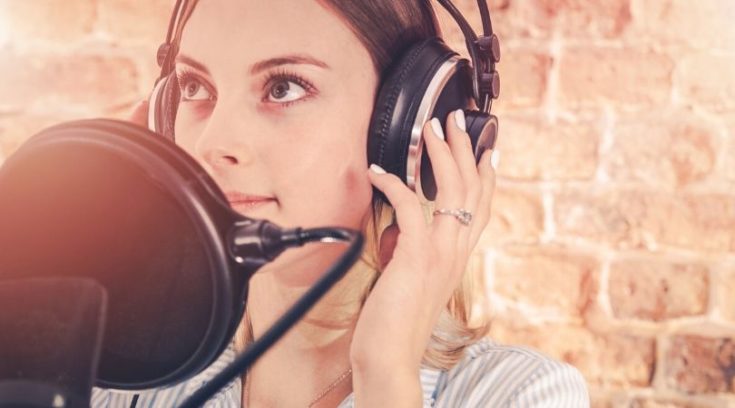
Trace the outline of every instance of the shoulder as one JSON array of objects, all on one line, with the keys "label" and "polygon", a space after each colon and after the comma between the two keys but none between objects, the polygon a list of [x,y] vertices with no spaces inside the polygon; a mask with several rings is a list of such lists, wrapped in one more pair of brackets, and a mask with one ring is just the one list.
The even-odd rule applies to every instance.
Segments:
[{"label": "shoulder", "polygon": [[584,378],[575,368],[565,363],[555,360],[527,347],[500,345],[488,339],[484,339],[468,347],[465,351],[465,356],[452,370],[440,372],[434,395],[436,406],[551,407],[589,407],[589,398]]}]

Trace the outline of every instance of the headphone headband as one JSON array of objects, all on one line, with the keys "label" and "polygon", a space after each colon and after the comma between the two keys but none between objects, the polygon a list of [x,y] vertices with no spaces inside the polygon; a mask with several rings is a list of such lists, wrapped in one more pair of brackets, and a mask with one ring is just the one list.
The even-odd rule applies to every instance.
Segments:
[{"label": "headphone headband", "polygon": [[[499,97],[499,76],[495,69],[495,65],[500,59],[500,50],[498,38],[493,32],[489,11],[486,0],[477,0],[482,20],[483,30],[483,35],[478,37],[465,18],[450,0],[437,0],[450,14],[460,28],[465,38],[465,43],[473,65],[472,85],[473,97],[479,109],[487,113],[491,111],[492,99]],[[166,41],[159,48],[157,54],[157,61],[161,69],[158,81],[164,78],[173,70],[174,59],[178,52],[181,32],[187,16],[183,15],[188,11],[189,16],[198,2],[194,1],[189,9],[190,0],[177,0],[168,27]]]}]

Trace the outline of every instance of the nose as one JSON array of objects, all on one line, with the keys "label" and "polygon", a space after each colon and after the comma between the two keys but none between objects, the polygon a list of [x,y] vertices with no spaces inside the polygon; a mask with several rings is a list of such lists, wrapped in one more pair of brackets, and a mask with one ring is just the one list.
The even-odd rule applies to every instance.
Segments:
[{"label": "nose", "polygon": [[238,155],[232,154],[232,152],[221,147],[205,148],[200,155],[207,164],[214,168],[221,168],[230,165],[236,165],[240,163],[242,159],[238,159]]},{"label": "nose", "polygon": [[229,167],[245,165],[251,163],[255,155],[251,144],[249,140],[246,120],[240,115],[226,113],[226,106],[217,105],[214,109],[203,131],[196,141],[195,152],[206,164],[216,170],[222,170]]}]

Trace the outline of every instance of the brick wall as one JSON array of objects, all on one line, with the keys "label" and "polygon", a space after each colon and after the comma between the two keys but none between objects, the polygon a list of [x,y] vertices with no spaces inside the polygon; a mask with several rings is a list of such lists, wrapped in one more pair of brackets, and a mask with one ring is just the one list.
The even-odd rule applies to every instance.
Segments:
[{"label": "brick wall", "polygon": [[[577,366],[586,375],[595,407],[735,407],[735,67],[735,0],[490,0],[495,26],[502,40],[502,97],[493,107],[501,119],[501,161],[493,218],[472,261],[483,269],[488,300],[484,310],[493,318],[492,336],[502,341],[531,345]],[[132,106],[149,92],[156,72],[153,56],[164,32],[172,0],[0,0],[0,162],[37,130],[59,121],[96,116],[125,117]],[[440,14],[448,41],[460,50],[462,36],[442,10]],[[476,28],[480,24],[473,0],[456,0]]]}]

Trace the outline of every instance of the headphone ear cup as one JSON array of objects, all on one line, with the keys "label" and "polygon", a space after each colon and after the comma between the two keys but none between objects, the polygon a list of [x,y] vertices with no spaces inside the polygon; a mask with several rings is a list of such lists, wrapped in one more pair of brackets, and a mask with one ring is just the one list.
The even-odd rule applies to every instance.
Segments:
[{"label": "headphone ear cup", "polygon": [[408,142],[399,140],[402,132],[400,131],[404,126],[403,121],[406,117],[404,110],[411,105],[404,102],[399,105],[399,96],[407,96],[404,90],[409,74],[413,73],[419,75],[415,68],[419,55],[427,45],[426,41],[408,49],[398,61],[398,62],[387,70],[379,90],[371,118],[368,141],[368,161],[379,165],[388,172],[396,175],[403,180],[405,179],[405,170],[399,165],[406,160],[406,153],[396,146]]},{"label": "headphone ear cup", "polygon": [[[444,44],[440,38],[434,37],[425,40],[413,46],[387,70],[376,100],[370,124],[368,139],[368,162],[377,164],[388,172],[396,175],[405,183],[429,200],[434,200],[436,190],[431,167],[427,157],[423,150],[422,132],[424,123],[435,116],[443,120],[450,111],[469,106],[471,95],[471,77],[465,60],[459,59],[457,54]],[[373,191],[385,201],[385,196],[377,190]]]},{"label": "headphone ear cup", "polygon": [[175,140],[175,123],[179,101],[180,101],[180,90],[177,77],[175,73],[171,73],[167,78],[164,86],[163,87],[159,105],[161,107],[158,111],[161,121],[160,132],[164,137],[173,141]]}]

